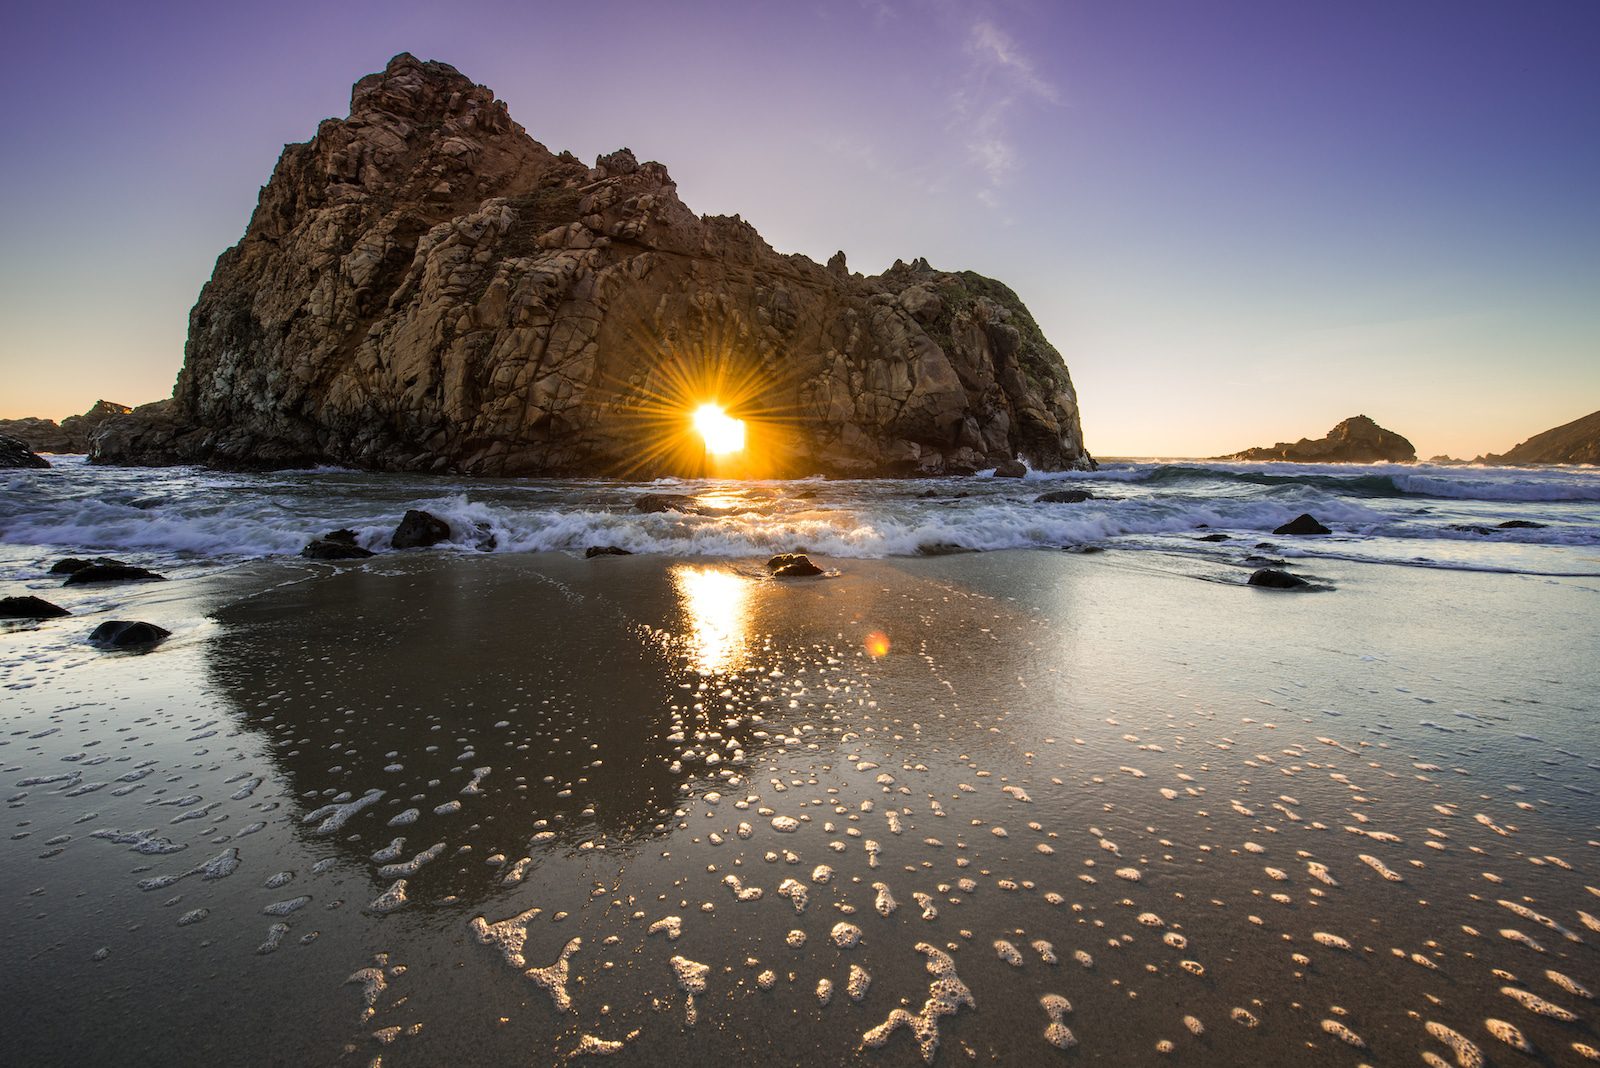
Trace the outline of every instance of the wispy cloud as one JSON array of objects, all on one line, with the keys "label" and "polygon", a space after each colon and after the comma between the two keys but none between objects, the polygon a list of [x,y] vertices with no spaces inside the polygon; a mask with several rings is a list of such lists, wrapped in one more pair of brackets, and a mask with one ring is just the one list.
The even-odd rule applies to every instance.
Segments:
[{"label": "wispy cloud", "polygon": [[983,176],[984,185],[977,193],[979,200],[992,206],[998,203],[997,191],[1023,163],[1012,131],[1018,109],[1029,104],[1059,106],[1064,102],[1057,86],[1041,74],[1031,59],[1012,36],[989,18],[978,18],[967,25],[963,49],[970,62],[960,86],[951,97],[952,127],[960,132],[969,159]]}]

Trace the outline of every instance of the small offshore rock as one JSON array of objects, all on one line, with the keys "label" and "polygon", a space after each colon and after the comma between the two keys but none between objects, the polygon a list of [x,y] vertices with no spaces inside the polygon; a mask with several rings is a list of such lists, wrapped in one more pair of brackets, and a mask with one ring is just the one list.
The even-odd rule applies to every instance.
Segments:
[{"label": "small offshore rock", "polygon": [[28,595],[0,598],[0,618],[13,619],[37,619],[54,618],[71,614],[67,610],[35,596]]},{"label": "small offshore rock", "polygon": [[95,564],[106,565],[125,566],[122,561],[104,557],[100,557],[87,560],[69,557],[59,560],[49,569],[48,573],[54,575],[69,575]]},{"label": "small offshore rock", "polygon": [[695,510],[693,498],[687,495],[675,494],[645,494],[635,500],[634,510],[644,513],[659,513],[668,511],[691,512]]},{"label": "small offshore rock", "polygon": [[1291,521],[1277,528],[1272,532],[1276,535],[1329,535],[1331,531],[1308,513],[1304,513]]},{"label": "small offshore rock", "polygon": [[[354,531],[336,531],[310,542],[301,550],[300,556],[310,559],[323,560],[365,559],[374,556],[373,552],[354,543]],[[349,535],[349,540],[334,535]]]},{"label": "small offshore rock", "polygon": [[1252,573],[1248,580],[1248,585],[1272,589],[1293,589],[1306,588],[1312,585],[1308,581],[1284,571],[1273,568],[1261,568]]},{"label": "small offshore rock", "polygon": [[1014,459],[1009,459],[997,464],[992,477],[1001,478],[1022,478],[1026,475],[1027,467],[1021,462]]},{"label": "small offshore rock", "polygon": [[33,452],[26,443],[16,438],[0,435],[0,469],[48,468],[52,466],[47,460]]},{"label": "small offshore rock", "polygon": [[609,545],[605,546],[590,546],[585,550],[585,559],[591,559],[604,556],[620,556],[633,555],[632,551],[616,546]]},{"label": "small offshore rock", "polygon": [[1196,540],[1204,542],[1218,542],[1230,540],[1230,536],[1222,533],[1212,533],[1200,536]]},{"label": "small offshore rock", "polygon": [[395,549],[425,548],[449,539],[451,532],[449,524],[426,511],[412,509],[407,511],[391,537],[390,546]]},{"label": "small offshore rock", "polygon": [[806,555],[798,553],[787,553],[771,557],[767,563],[767,568],[775,578],[809,577],[824,574],[823,569],[814,564]]},{"label": "small offshore rock", "polygon": [[1035,498],[1035,503],[1079,503],[1093,499],[1095,495],[1090,491],[1073,489],[1075,490],[1060,490],[1052,491],[1041,494]]},{"label": "small offshore rock", "polygon": [[89,641],[94,644],[117,649],[151,648],[165,640],[171,632],[159,626],[143,621],[108,621],[99,625],[89,636]]},{"label": "small offshore rock", "polygon": [[1543,529],[1547,526],[1544,524],[1527,520],[1507,520],[1496,525],[1498,529]]},{"label": "small offshore rock", "polygon": [[165,577],[143,568],[114,562],[112,563],[91,563],[70,573],[63,585],[75,585],[123,582],[163,581]]}]

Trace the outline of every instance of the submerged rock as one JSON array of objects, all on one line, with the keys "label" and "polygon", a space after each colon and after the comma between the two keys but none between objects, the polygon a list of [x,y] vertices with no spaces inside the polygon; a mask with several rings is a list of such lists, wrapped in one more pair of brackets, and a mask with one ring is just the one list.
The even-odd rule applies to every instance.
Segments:
[{"label": "submerged rock", "polygon": [[0,469],[49,468],[51,463],[33,452],[26,443],[14,437],[0,436]]},{"label": "submerged rock", "polygon": [[1308,513],[1304,513],[1289,522],[1277,528],[1272,532],[1276,535],[1325,535],[1330,534],[1331,530],[1323,525]]},{"label": "submerged rock", "polygon": [[153,647],[168,638],[171,632],[157,625],[142,621],[108,621],[97,626],[87,639],[92,643],[106,647],[122,649],[147,648]]},{"label": "submerged rock", "polygon": [[451,535],[451,528],[449,524],[426,511],[413,509],[407,511],[391,537],[390,546],[395,549],[426,548],[449,539]]},{"label": "submerged rock", "polygon": [[1094,498],[1094,494],[1088,490],[1060,490],[1052,491],[1041,494],[1035,498],[1035,503],[1080,503]]},{"label": "submerged rock", "polygon": [[1261,568],[1252,573],[1248,580],[1248,585],[1272,589],[1297,589],[1311,587],[1311,583],[1304,579],[1284,571],[1273,568]]},{"label": "submerged rock", "polygon": [[768,570],[776,578],[810,577],[824,574],[824,570],[813,563],[805,554],[795,553],[787,553],[772,557],[767,563]]},{"label": "submerged rock", "polygon": [[1218,459],[1254,461],[1282,461],[1304,463],[1346,463],[1413,462],[1417,459],[1414,446],[1401,435],[1383,428],[1367,416],[1359,415],[1340,422],[1323,438],[1315,440],[1304,438],[1294,443],[1280,442],[1270,447],[1251,448]]},{"label": "submerged rock", "polygon": [[131,582],[164,581],[164,576],[152,572],[144,568],[115,562],[103,563],[93,562],[70,572],[63,585],[99,584],[117,582]]},{"label": "submerged rock", "polygon": [[632,555],[632,551],[615,546],[609,545],[605,546],[589,546],[585,552],[585,559],[591,559],[603,556],[621,556]]},{"label": "submerged rock", "polygon": [[[919,258],[870,277],[774,251],[741,217],[698,216],[683,203],[666,167],[621,149],[586,165],[568,153],[553,154],[513,121],[504,103],[449,65],[402,54],[353,86],[348,118],[323,121],[310,141],[285,147],[241,241],[221,256],[191,315],[184,364],[172,398],[109,420],[92,436],[91,459],[111,463],[194,463],[251,468],[321,463],[489,476],[614,474],[637,478],[703,473],[704,449],[682,434],[709,378],[721,370],[756,387],[747,409],[775,414],[766,426],[752,418],[750,464],[765,476],[970,473],[989,455],[1022,456],[1035,468],[1091,467],[1068,369],[1015,292],[976,273],[938,270]],[[729,338],[739,338],[733,367],[718,362]]]},{"label": "submerged rock", "polygon": [[71,614],[67,610],[35,596],[27,595],[0,598],[0,618],[15,619],[37,619],[54,618]]}]

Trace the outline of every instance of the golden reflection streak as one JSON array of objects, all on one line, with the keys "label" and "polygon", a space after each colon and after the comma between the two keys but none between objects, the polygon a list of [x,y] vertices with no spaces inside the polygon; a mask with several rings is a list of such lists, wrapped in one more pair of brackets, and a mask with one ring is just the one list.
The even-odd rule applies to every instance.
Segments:
[{"label": "golden reflection streak", "polygon": [[681,600],[689,628],[686,636],[692,667],[701,674],[710,674],[736,667],[746,645],[748,625],[748,603],[753,581],[733,572],[707,567],[680,565],[672,569],[672,579]]}]

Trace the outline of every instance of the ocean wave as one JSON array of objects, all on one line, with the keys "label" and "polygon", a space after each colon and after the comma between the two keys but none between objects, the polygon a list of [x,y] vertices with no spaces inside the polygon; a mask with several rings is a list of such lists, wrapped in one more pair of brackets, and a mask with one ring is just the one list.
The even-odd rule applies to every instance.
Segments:
[{"label": "ocean wave", "polygon": [[[751,557],[800,548],[825,556],[851,558],[1106,544],[1124,548],[1237,553],[1304,511],[1336,530],[1333,539],[1276,540],[1284,552],[1332,555],[1359,543],[1360,554],[1402,562],[1425,542],[1451,543],[1454,557],[1478,556],[1493,570],[1518,552],[1559,556],[1560,548],[1600,546],[1600,477],[1576,470],[1445,469],[1385,466],[1332,470],[1328,466],[1126,463],[1091,472],[1031,473],[1028,478],[769,482],[472,480],[327,470],[253,475],[186,470],[147,472],[79,466],[29,477],[0,475],[0,538],[6,560],[36,570],[39,561],[57,555],[138,555],[143,565],[207,565],[298,553],[308,540],[332,530],[349,527],[369,550],[387,552],[393,527],[408,508],[422,508],[448,521],[454,533],[445,550],[517,552],[578,551],[611,544],[634,552],[710,557]],[[642,494],[669,490],[695,498],[700,512],[640,512],[634,506]],[[1087,489],[1094,497],[1077,504],[1038,504],[1032,498],[1053,484]],[[1213,546],[1197,542],[1201,531],[1230,535]],[[1504,529],[1512,517],[1539,525]],[[1511,567],[1538,572],[1532,562]]]}]

